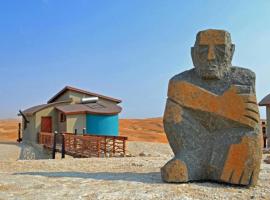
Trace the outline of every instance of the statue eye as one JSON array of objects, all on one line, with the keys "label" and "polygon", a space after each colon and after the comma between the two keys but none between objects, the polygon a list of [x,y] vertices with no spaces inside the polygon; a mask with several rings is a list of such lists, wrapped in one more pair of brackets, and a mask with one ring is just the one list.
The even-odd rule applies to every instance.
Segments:
[{"label": "statue eye", "polygon": [[208,47],[209,49],[208,45],[200,45],[196,47],[196,56],[199,62],[205,62],[207,59]]},{"label": "statue eye", "polygon": [[216,45],[215,48],[217,51],[218,52],[223,53],[224,55],[225,51],[226,46],[224,45]]},{"label": "statue eye", "polygon": [[206,51],[207,53],[208,49],[208,45],[199,45],[197,49],[198,49],[198,52],[202,53],[200,52],[205,52]]}]

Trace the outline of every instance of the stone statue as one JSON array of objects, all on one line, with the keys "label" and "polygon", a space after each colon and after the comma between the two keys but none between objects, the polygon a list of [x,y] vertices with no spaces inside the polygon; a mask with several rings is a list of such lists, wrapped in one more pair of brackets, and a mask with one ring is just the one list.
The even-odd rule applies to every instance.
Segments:
[{"label": "stone statue", "polygon": [[209,180],[240,185],[255,185],[257,181],[260,167],[261,155],[261,145],[262,137],[259,130],[259,114],[255,92],[255,74],[251,71],[247,69],[238,67],[232,67],[231,64],[235,46],[231,42],[231,38],[229,33],[223,30],[211,30],[200,31],[197,35],[195,45],[191,49],[192,58],[195,68],[183,72],[173,77],[169,82],[168,95],[163,121],[166,134],[175,157],[161,168],[162,179],[166,182],[181,182]]}]

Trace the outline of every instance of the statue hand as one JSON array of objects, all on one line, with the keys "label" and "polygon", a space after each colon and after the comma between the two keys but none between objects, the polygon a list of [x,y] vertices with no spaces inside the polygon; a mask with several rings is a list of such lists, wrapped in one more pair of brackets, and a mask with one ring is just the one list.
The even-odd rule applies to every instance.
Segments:
[{"label": "statue hand", "polygon": [[219,103],[221,111],[221,112],[224,111],[223,115],[235,121],[237,121],[248,126],[253,128],[258,124],[260,119],[259,114],[256,98],[256,96],[252,94],[242,93],[241,92],[241,88],[240,90],[239,86],[233,85],[232,87],[221,96],[217,97],[219,98]]}]

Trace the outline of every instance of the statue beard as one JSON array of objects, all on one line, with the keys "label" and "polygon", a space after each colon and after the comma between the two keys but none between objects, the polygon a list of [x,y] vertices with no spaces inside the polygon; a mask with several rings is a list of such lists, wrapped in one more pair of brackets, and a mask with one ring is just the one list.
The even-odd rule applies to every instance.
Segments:
[{"label": "statue beard", "polygon": [[219,65],[212,64],[214,63],[209,63],[203,67],[202,66],[198,67],[195,67],[195,69],[197,73],[202,79],[209,80],[219,80],[223,78],[228,73],[230,69],[230,65],[226,62],[222,63],[217,64]]}]

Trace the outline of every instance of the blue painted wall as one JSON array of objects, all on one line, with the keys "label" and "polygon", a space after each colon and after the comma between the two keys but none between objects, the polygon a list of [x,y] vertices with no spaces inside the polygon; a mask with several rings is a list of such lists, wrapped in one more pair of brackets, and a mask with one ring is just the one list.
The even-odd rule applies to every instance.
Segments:
[{"label": "blue painted wall", "polygon": [[99,135],[118,136],[119,124],[118,115],[101,115],[87,114],[86,117],[86,133],[90,134]]}]

